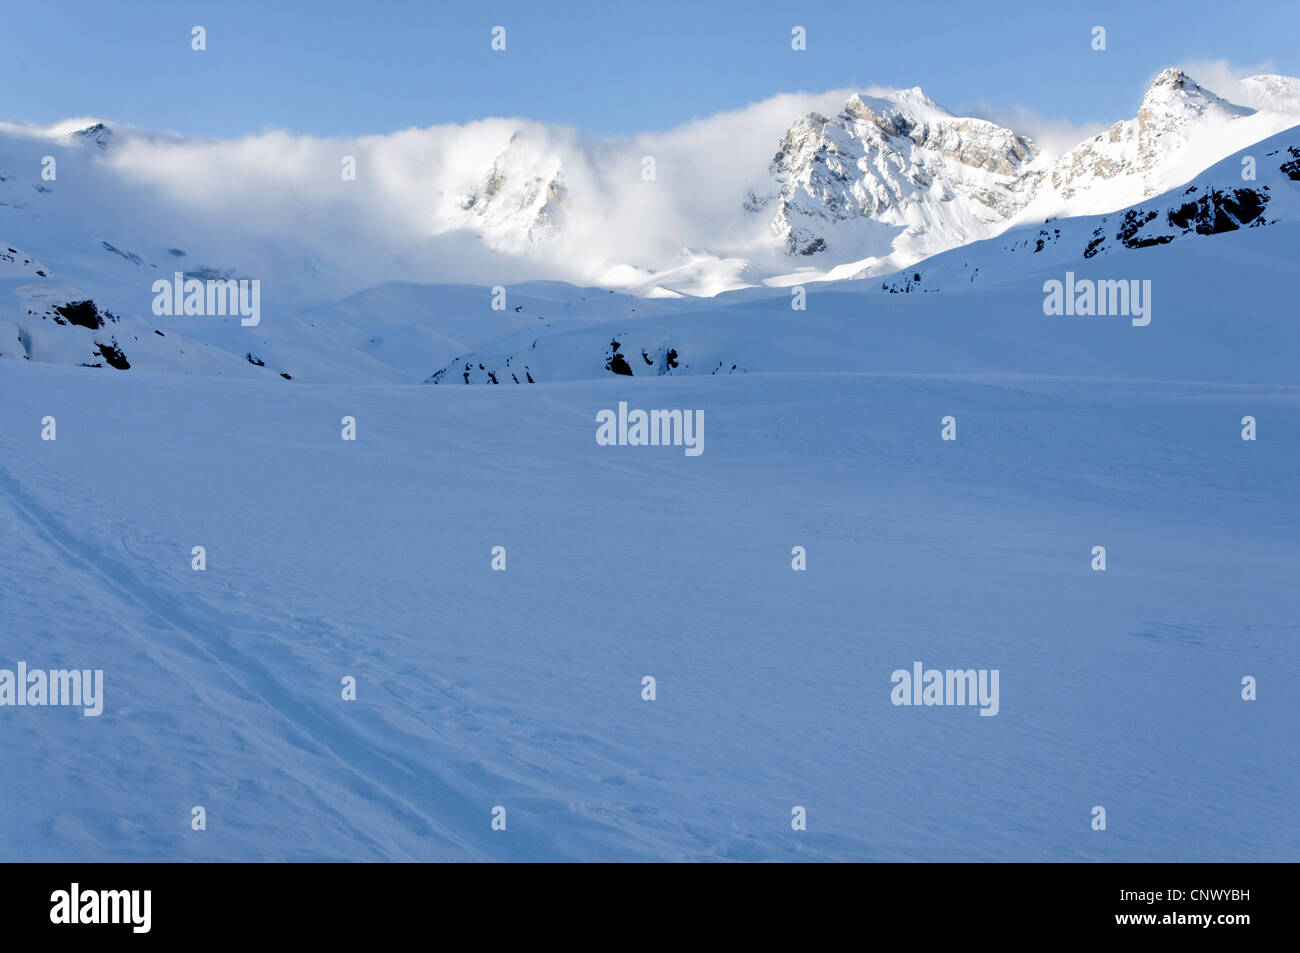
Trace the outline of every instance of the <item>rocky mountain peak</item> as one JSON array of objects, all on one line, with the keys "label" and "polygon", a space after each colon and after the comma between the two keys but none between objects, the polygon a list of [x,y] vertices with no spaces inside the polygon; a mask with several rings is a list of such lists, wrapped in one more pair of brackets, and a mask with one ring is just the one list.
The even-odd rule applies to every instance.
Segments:
[{"label": "rocky mountain peak", "polygon": [[569,191],[559,159],[539,152],[516,130],[479,182],[468,189],[459,199],[458,208],[467,220],[476,220],[476,225],[494,246],[504,248],[533,245],[554,237],[562,224]]},{"label": "rocky mountain peak", "polygon": [[1211,126],[1219,128],[1253,114],[1255,110],[1237,105],[1206,89],[1180,69],[1165,69],[1157,76],[1146,92],[1135,118],[1118,122],[1109,129],[1065,153],[1052,168],[1049,179],[1060,198],[1067,201],[1093,189],[1100,183],[1132,180],[1140,191],[1136,196],[1123,195],[1115,200],[1120,204],[1160,192],[1171,184],[1163,180],[1162,171],[1170,167],[1197,134]]},{"label": "rocky mountain peak", "polygon": [[[790,124],[769,167],[775,187],[765,197],[751,192],[744,205],[749,212],[772,211],[771,227],[789,254],[814,255],[831,248],[845,223],[867,219],[909,230],[916,235],[944,233],[959,226],[976,228],[1004,221],[1023,207],[1028,196],[1019,175],[1037,153],[1032,141],[985,120],[955,117],[916,88],[879,98],[854,94],[833,118],[813,113]],[[854,238],[860,240],[864,229],[857,226]]]},{"label": "rocky mountain peak", "polygon": [[1138,115],[1138,122],[1157,123],[1161,117],[1184,119],[1193,119],[1209,111],[1216,111],[1228,116],[1250,115],[1254,110],[1238,106],[1202,87],[1179,69],[1166,69],[1159,74],[1145,93]]},{"label": "rocky mountain peak", "polygon": [[102,149],[106,149],[109,145],[113,138],[113,130],[103,122],[97,122],[91,125],[73,132],[69,134],[69,138],[76,142],[85,142],[90,143]]}]

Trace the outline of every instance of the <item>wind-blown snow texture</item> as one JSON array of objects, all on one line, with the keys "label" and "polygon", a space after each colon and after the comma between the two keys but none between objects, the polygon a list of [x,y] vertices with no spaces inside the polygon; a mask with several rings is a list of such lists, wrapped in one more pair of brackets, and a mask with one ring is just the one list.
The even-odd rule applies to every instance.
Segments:
[{"label": "wind-blown snow texture", "polygon": [[[707,299],[657,300],[546,281],[509,286],[506,311],[490,311],[488,287],[388,283],[327,304],[279,307],[270,291],[261,325],[147,312],[154,251],[40,224],[0,237],[1,318],[0,473],[0,665],[105,670],[105,711],[0,707],[5,807],[0,813],[0,853],[8,859],[549,859],[1294,860],[1298,856],[1300,563],[1300,378],[1295,300],[1300,144],[1293,128],[1248,146],[1260,176],[1243,181],[1239,154],[1117,211],[1024,224],[880,277],[808,286],[807,311],[792,311],[788,289],[754,288]],[[595,414],[618,403],[704,411],[704,449],[598,446]],[[1150,280],[1151,319],[1045,316],[1043,286],[1070,271],[1081,279]],[[893,706],[891,672],[926,667],[1000,670],[1000,708]],[[79,368],[108,335],[133,365]],[[791,547],[807,547],[808,571],[791,571]],[[190,570],[194,545],[207,547],[207,571]],[[507,547],[508,571],[490,570],[495,545]],[[192,806],[207,808],[207,831],[190,829]],[[792,806],[807,808],[808,830],[791,830]],[[1245,675],[1258,678],[1258,701],[1241,700]],[[939,439],[944,416],[957,418],[958,440]],[[357,441],[340,440],[342,417],[356,418]],[[343,677],[357,677],[357,701],[339,697]],[[1090,569],[1095,545],[1107,547],[1107,571]],[[1240,439],[1244,416],[1258,420],[1258,440]],[[490,828],[495,805],[508,809],[508,830]],[[1106,807],[1107,830],[1091,830],[1093,805]],[[40,439],[44,417],[57,418],[57,440]],[[641,700],[644,675],[657,679],[657,699]]]}]

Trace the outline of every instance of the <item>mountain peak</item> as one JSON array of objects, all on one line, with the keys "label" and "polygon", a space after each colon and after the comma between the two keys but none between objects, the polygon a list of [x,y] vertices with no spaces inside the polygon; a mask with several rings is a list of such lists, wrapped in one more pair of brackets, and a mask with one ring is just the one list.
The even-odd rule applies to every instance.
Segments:
[{"label": "mountain peak", "polygon": [[1139,113],[1139,117],[1145,114],[1171,113],[1187,115],[1199,115],[1208,110],[1220,112],[1229,117],[1247,115],[1254,111],[1232,103],[1200,85],[1191,77],[1178,68],[1168,68],[1159,73],[1145,93]]},{"label": "mountain peak", "polygon": [[897,90],[894,97],[899,103],[913,108],[920,107],[947,115],[952,115],[927,95],[920,86],[915,86],[908,89]]},{"label": "mountain peak", "polygon": [[[1171,68],[1161,71],[1148,88],[1135,118],[1122,121],[1064,154],[1054,165],[1049,177],[1059,199],[1067,202],[1077,195],[1091,192],[1095,195],[1108,194],[1101,207],[1120,208],[1135,198],[1155,195],[1177,183],[1183,175],[1197,170],[1184,168],[1206,149],[1207,136],[1218,142],[1238,142],[1241,146],[1274,129],[1240,121],[1255,114],[1256,110],[1235,104],[1203,87],[1181,69]],[[1097,190],[1100,182],[1113,183],[1113,187]],[[1133,196],[1128,187],[1138,186],[1140,193]]]},{"label": "mountain peak", "polygon": [[69,133],[69,137],[75,141],[90,142],[102,148],[107,148],[113,137],[113,130],[106,124],[102,122],[95,123]]},{"label": "mountain peak", "polygon": [[747,194],[743,207],[749,212],[763,211],[776,202],[770,228],[790,255],[812,256],[845,245],[865,254],[888,255],[901,231],[908,242],[951,242],[953,234],[979,232],[1001,225],[1024,206],[1030,193],[1020,178],[1022,168],[1034,159],[1035,149],[1028,140],[985,120],[956,117],[929,99],[919,87],[876,96],[853,94],[840,113],[830,119],[814,112],[790,125],[769,168],[775,190],[765,195]]},{"label": "mountain peak", "polygon": [[1199,85],[1179,68],[1166,68],[1157,75],[1150,88],[1168,86],[1177,89],[1183,89],[1189,82],[1194,88]]},{"label": "mountain peak", "polygon": [[1203,104],[1220,98],[1206,90],[1180,69],[1170,68],[1160,72],[1145,92],[1141,106],[1142,110],[1163,109],[1175,104],[1182,106],[1188,103]]}]

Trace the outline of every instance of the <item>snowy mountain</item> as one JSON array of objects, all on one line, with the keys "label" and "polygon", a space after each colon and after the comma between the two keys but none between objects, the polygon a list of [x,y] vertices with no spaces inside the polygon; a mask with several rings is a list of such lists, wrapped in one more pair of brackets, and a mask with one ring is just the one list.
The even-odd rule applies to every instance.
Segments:
[{"label": "snowy mountain", "polygon": [[568,193],[562,161],[558,156],[531,150],[516,131],[479,181],[465,191],[446,217],[446,230],[463,229],[478,233],[495,247],[523,254],[529,254],[538,244],[554,238],[563,227]]},{"label": "snowy mountain", "polygon": [[[941,189],[938,194],[911,189],[914,221],[908,222],[886,209],[880,218],[894,218],[906,228],[883,249],[876,248],[861,261],[846,264],[841,256],[822,278],[871,277],[904,268],[934,254],[994,235],[1006,228],[1051,217],[1084,216],[1116,211],[1177,186],[1220,159],[1300,122],[1300,82],[1287,77],[1258,76],[1237,85],[1259,108],[1236,105],[1200,86],[1180,70],[1168,69],[1159,74],[1145,95],[1135,118],[1118,122],[1108,130],[1057,156],[1038,151],[1032,143],[988,123],[974,127],[980,134],[966,150],[966,159],[948,167],[970,171],[970,157],[992,173],[992,186],[980,188],[988,179],[975,181],[974,204],[963,207],[962,196]],[[799,178],[816,183],[842,175],[854,191],[869,193],[881,188],[885,178],[870,160],[859,160],[847,175],[841,162],[804,161]],[[799,197],[806,203],[815,193],[829,197],[806,214],[809,220],[833,218],[831,211],[847,204],[826,188],[804,189]],[[906,181],[928,182],[928,171],[898,162]],[[800,252],[820,252],[826,245],[816,237],[808,237]],[[821,146],[823,154],[834,156],[835,150]],[[969,131],[972,120],[958,120]],[[791,234],[812,236],[811,230]]]},{"label": "snowy mountain", "polygon": [[[1268,232],[1275,237],[1269,244],[1273,254],[1284,256],[1295,252],[1290,227],[1300,224],[1300,125],[1256,143],[1219,162],[1170,191],[1108,214],[1051,219],[1037,225],[1018,226],[994,238],[941,253],[880,282],[879,288],[890,293],[928,293],[1015,280],[1048,267],[1066,269],[1090,262],[1104,267],[1109,255],[1210,238],[1248,229]],[[1243,178],[1246,159],[1253,168],[1253,178]]]},{"label": "snowy mountain", "polygon": [[[872,301],[878,294],[936,296],[939,308],[971,307],[965,297],[954,303],[950,296],[977,289],[1014,285],[1023,293],[1034,293],[1044,278],[1061,278],[1068,272],[1116,279],[1159,274],[1160,311],[1172,321],[1177,311],[1199,310],[1194,300],[1171,297],[1171,282],[1186,290],[1191,285],[1177,274],[1181,259],[1151,256],[1166,245],[1214,245],[1194,252],[1198,258],[1236,254],[1222,245],[1224,235],[1255,230],[1261,235],[1250,247],[1270,262],[1260,283],[1276,301],[1284,300],[1288,256],[1294,256],[1300,223],[1300,126],[1232,155],[1174,190],[1106,215],[1063,218],[1009,229],[998,236],[935,255],[901,271],[865,282],[843,281],[812,287],[808,313],[827,294],[864,290]],[[715,297],[711,310],[681,306],[660,316],[611,313],[557,329],[528,328],[493,342],[491,348],[461,355],[429,376],[429,383],[521,383],[594,378],[612,374],[633,377],[734,374],[761,371],[861,370],[864,361],[881,362],[889,352],[866,355],[867,346],[826,348],[823,341],[855,339],[861,330],[820,328],[807,340],[812,314],[791,310],[791,295],[749,292]],[[1254,160],[1256,178],[1242,181],[1243,158]],[[1030,320],[1042,318],[1041,301],[1025,312]],[[1076,366],[1080,355],[1072,355],[1060,369]]]},{"label": "snowy mountain", "polygon": [[[1111,211],[1169,189],[1217,159],[1300,121],[1295,102],[1283,95],[1262,97],[1285,109],[1281,113],[1238,106],[1203,88],[1179,70],[1162,71],[1146,94],[1135,118],[1116,123],[1107,131],[1075,147],[1053,163],[1033,214],[1094,214]],[[1253,77],[1260,90],[1277,88],[1270,82],[1284,77]]]},{"label": "snowy mountain", "polygon": [[[723,294],[712,303],[681,302],[678,315],[730,306],[738,289],[881,277],[915,266],[924,290],[951,266],[933,257],[1013,230],[1014,246],[1087,232],[1084,249],[1119,221],[1133,233],[1109,241],[1157,241],[1147,230],[1171,226],[1177,196],[1142,204],[1191,181],[1214,209],[1227,209],[1241,183],[1240,169],[1196,176],[1235,149],[1293,147],[1268,138],[1300,119],[1300,80],[1255,76],[1233,91],[1256,105],[1235,105],[1172,69],[1154,81],[1135,117],[1057,157],[1041,151],[1027,138],[986,120],[954,116],[916,89],[820,97],[841,106],[789,120],[788,111],[812,100],[782,100],[630,143],[589,143],[562,129],[500,119],[346,142],[295,139],[278,133],[232,143],[196,143],[82,118],[38,129],[0,123],[0,357],[123,369],[167,369],[240,378],[526,381],[605,372],[721,373],[750,367],[730,349],[682,349],[673,335],[603,325],[667,312],[653,301]],[[234,315],[155,315],[156,284],[179,274],[192,281],[258,281],[265,320],[250,328]],[[1277,163],[1260,157],[1260,186],[1251,189],[1263,220],[1290,220]],[[531,284],[542,277],[576,283],[568,292]],[[509,286],[506,306],[493,310],[489,288]],[[913,287],[896,276],[887,282],[900,291]],[[551,351],[571,347],[572,361]]]},{"label": "snowy mountain", "polygon": [[747,196],[746,209],[771,217],[771,228],[790,255],[888,253],[898,244],[900,228],[913,249],[938,249],[969,241],[1006,222],[1031,199],[1036,177],[1025,172],[1036,152],[1031,141],[985,120],[954,117],[916,88],[883,99],[852,96],[840,113],[830,119],[817,114],[798,120],[788,129],[770,166],[777,190],[773,194]]}]

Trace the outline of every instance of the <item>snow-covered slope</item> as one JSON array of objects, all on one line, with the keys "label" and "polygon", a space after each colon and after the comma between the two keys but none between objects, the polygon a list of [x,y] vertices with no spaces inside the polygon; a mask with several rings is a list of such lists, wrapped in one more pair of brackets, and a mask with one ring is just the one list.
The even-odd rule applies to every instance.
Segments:
[{"label": "snow-covered slope", "polygon": [[[830,295],[802,318],[827,355],[849,346],[883,371],[605,379],[530,387],[333,386],[110,372],[0,361],[0,664],[104,670],[103,712],[5,707],[0,855],[9,860],[541,860],[1296,860],[1297,683],[1300,423],[1293,299],[1278,303],[1288,322],[1220,311],[1221,299],[1142,329],[1007,316],[1015,296],[937,310],[938,295],[883,297],[891,310],[869,317],[865,294]],[[704,411],[705,451],[597,445],[594,416],[617,403]],[[1000,670],[1000,711],[891,705],[892,671],[925,666]],[[1194,366],[1164,353],[1176,341],[1226,384],[1141,380],[1145,359],[1182,374]],[[921,374],[947,354],[1004,355],[1024,372]],[[1085,339],[1096,345],[1077,370],[1109,370],[1109,380],[1052,377]],[[1239,439],[1243,415],[1259,419],[1258,443]],[[1093,546],[1108,547],[1108,572],[1089,570]],[[1258,702],[1240,700],[1244,675],[1259,679]],[[958,441],[940,440],[942,416],[956,415]],[[343,415],[356,418],[357,442],[338,439]],[[806,547],[808,571],[791,571],[791,547]],[[506,546],[507,572],[491,571],[491,548]],[[57,441],[39,439],[44,416],[57,417]],[[1090,830],[1094,804],[1108,811],[1108,830]],[[191,571],[193,546],[206,546],[206,571]],[[807,831],[791,830],[793,806],[807,810]],[[206,831],[190,829],[193,807],[206,809]],[[357,679],[356,702],[340,697],[347,676]],[[495,807],[507,811],[507,830],[491,829]],[[1156,250],[1196,254],[1211,241]],[[644,677],[656,679],[656,700],[642,700]]]}]

